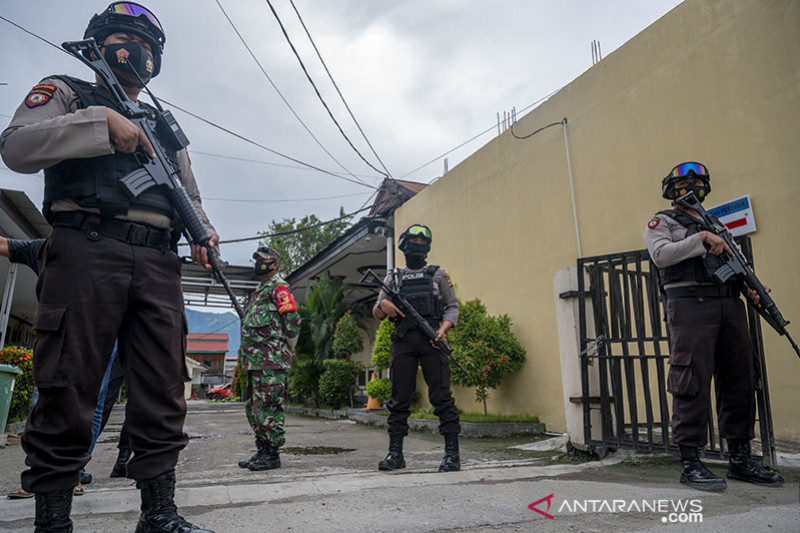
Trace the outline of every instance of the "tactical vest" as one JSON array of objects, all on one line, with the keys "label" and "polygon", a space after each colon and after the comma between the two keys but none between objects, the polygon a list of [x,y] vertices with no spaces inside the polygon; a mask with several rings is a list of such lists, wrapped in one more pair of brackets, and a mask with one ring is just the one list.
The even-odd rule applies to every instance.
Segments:
[{"label": "tactical vest", "polygon": [[438,269],[438,265],[429,265],[418,271],[400,270],[398,277],[398,290],[418,312],[424,318],[429,322],[434,329],[438,328],[442,318],[444,308],[442,296],[438,291],[434,292],[434,275]]},{"label": "tactical vest", "polygon": [[[49,222],[53,223],[53,214],[50,210],[51,203],[58,200],[70,199],[87,208],[98,208],[103,215],[110,217],[127,214],[129,209],[137,209],[154,212],[170,217],[175,222],[176,216],[161,186],[152,187],[135,198],[131,198],[118,186],[118,180],[142,166],[134,155],[117,152],[113,154],[89,158],[67,159],[44,170],[45,184],[43,206],[43,213]],[[68,76],[67,75],[52,76],[63,81],[77,94],[79,108],[84,109],[91,106],[106,106],[124,115],[124,111],[114,100],[103,86]],[[179,172],[177,152],[167,149],[165,144],[161,139],[157,139],[173,168]],[[155,108],[140,102],[153,118],[155,115]],[[153,128],[155,131],[155,120],[153,119]]]},{"label": "tactical vest", "polygon": [[[694,281],[700,283],[716,283],[712,275],[717,269],[723,265],[723,261],[717,256],[706,254],[705,255],[691,258],[670,266],[657,269],[662,285],[688,281]],[[678,209],[660,211],[656,214],[667,215],[687,228],[687,237],[698,233],[702,230],[711,230],[700,221]]]}]

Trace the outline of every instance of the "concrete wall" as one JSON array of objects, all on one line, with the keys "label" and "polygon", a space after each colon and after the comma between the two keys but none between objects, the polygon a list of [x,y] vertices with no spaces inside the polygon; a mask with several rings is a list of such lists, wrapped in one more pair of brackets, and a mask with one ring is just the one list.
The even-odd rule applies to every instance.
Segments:
[{"label": "concrete wall", "polygon": [[[707,204],[714,205],[750,193],[758,231],[752,235],[757,273],[769,285],[785,317],[796,322],[788,328],[800,339],[800,258],[794,220],[800,199],[800,3],[794,0],[687,0],[585,73],[518,122],[514,129],[519,136],[566,117],[576,208],[583,255],[590,256],[643,248],[644,226],[653,213],[670,205],[660,197],[660,180],[676,163],[696,159],[709,166],[713,190]],[[490,409],[495,413],[538,414],[551,430],[566,429],[556,313],[553,298],[553,274],[574,265],[578,254],[566,160],[564,131],[557,125],[525,140],[516,140],[508,131],[498,136],[395,212],[397,229],[418,221],[431,227],[434,238],[429,261],[447,268],[463,301],[479,296],[492,314],[507,313],[514,319],[514,331],[529,353],[525,366],[489,398]],[[767,328],[765,338],[776,437],[800,441],[796,402],[800,392],[797,378],[800,363],[784,339]],[[468,411],[480,411],[470,391],[457,391],[458,406]]]}]

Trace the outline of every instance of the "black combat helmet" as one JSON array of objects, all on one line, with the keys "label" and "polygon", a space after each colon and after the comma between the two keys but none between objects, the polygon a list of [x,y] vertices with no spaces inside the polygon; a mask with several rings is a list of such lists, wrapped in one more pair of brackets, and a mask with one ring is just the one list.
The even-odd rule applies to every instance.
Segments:
[{"label": "black combat helmet", "polygon": [[704,164],[696,162],[684,162],[674,167],[667,176],[662,179],[662,195],[664,199],[672,200],[689,192],[688,190],[675,191],[673,185],[680,181],[691,178],[697,178],[701,180],[703,185],[696,193],[698,200],[702,202],[711,191],[709,171]]},{"label": "black combat helmet", "polygon": [[[403,252],[422,253],[426,254],[430,251],[430,247],[432,240],[432,235],[431,231],[427,226],[420,224],[413,224],[406,229],[400,236],[398,242],[399,249]],[[427,242],[423,245],[410,243],[408,239],[412,237],[416,237],[421,238]]]},{"label": "black combat helmet", "polygon": [[118,32],[122,33],[131,32],[143,38],[150,44],[154,59],[153,78],[159,73],[165,40],[165,34],[159,21],[153,13],[143,6],[133,2],[113,2],[101,14],[96,14],[91,18],[84,34],[84,39],[94,38],[99,47],[107,36]]}]

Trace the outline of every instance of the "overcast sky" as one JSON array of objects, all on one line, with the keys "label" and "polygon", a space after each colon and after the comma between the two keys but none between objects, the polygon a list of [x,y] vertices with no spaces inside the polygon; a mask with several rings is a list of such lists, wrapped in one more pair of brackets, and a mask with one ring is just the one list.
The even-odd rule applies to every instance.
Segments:
[{"label": "overcast sky", "polygon": [[[293,0],[330,71],[378,156],[394,177],[427,183],[442,174],[443,158],[413,171],[490,127],[489,132],[446,156],[451,168],[496,136],[497,113],[526,107],[569,83],[592,65],[591,41],[599,40],[604,58],[681,2],[674,0],[518,0],[514,1],[440,0]],[[141,2],[157,13],[167,35],[161,74],[149,84],[155,95],[276,151],[346,177],[350,181],[304,168],[176,110],[175,115],[191,142],[189,152],[207,212],[223,240],[250,237],[267,228],[271,220],[315,214],[324,220],[336,217],[341,205],[347,213],[362,208],[383,178],[351,149],[320,103],[300,67],[265,0],[152,0]],[[0,19],[0,122],[5,126],[30,88],[46,75],[63,73],[91,79],[87,66]],[[90,17],[108,4],[97,0],[2,1],[0,14],[53,43],[80,39]],[[346,133],[366,159],[377,168],[382,168],[342,104],[288,0],[271,0],[322,95]],[[42,175],[19,175],[0,165],[0,187],[24,190],[37,206],[42,206]],[[234,264],[248,264],[256,242],[222,245],[223,258]],[[282,100],[225,17],[220,4],[281,93],[324,148],[316,142]]]}]

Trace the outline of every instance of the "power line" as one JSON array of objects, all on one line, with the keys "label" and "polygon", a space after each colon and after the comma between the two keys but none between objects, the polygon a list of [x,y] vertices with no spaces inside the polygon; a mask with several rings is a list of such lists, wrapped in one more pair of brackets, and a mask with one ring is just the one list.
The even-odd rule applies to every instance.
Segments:
[{"label": "power line", "polygon": [[[359,179],[352,180],[335,173],[325,170],[272,149],[234,132],[200,116],[174,104],[160,97],[159,100],[207,124],[217,128],[233,136],[279,156],[309,168],[326,174],[371,188],[376,189],[378,188],[368,184]],[[48,40],[32,32],[12,21],[0,15],[0,19],[5,21],[62,52],[72,56],[67,51]]]},{"label": "power line", "polygon": [[[371,164],[355,146],[344,131],[320,93],[318,89],[290,38],[279,16],[273,6],[270,0],[266,0],[266,2],[279,25],[282,32],[286,40],[298,61],[306,77],[323,106],[343,137],[360,158],[371,168],[376,171],[383,174],[383,172]],[[388,173],[385,174],[388,178]]]},{"label": "power line", "polygon": [[[189,150],[190,154],[195,155],[195,154],[215,157],[229,159],[239,161],[287,168],[303,170],[309,171],[314,169],[303,166],[290,165],[253,159],[239,157],[201,151],[191,149],[193,150]],[[357,174],[357,176],[372,179],[383,179],[383,176],[378,176],[361,174]],[[339,173],[331,171],[329,172],[337,175],[341,177]]]},{"label": "power line", "polygon": [[[304,227],[272,234],[264,234],[253,237],[219,241],[219,244],[227,244],[251,241],[293,234],[298,233],[326,225],[349,218],[358,213],[372,208],[372,206],[365,207],[333,219]],[[188,246],[190,243],[179,243],[178,246]]]},{"label": "power line", "polygon": [[238,37],[250,55],[256,63],[261,71],[268,80],[281,99],[312,138],[329,157],[347,173],[358,181],[361,181],[348,169],[331,154],[317,138],[306,124],[301,118],[281,92],[268,74],[235,25],[222,6],[219,0],[215,0],[218,6]]},{"label": "power line", "polygon": [[[370,193],[366,192],[361,192],[357,193],[329,196],[325,197],[307,198],[281,199],[256,200],[252,199],[213,198],[209,197],[202,197],[202,201],[224,201],[233,202],[256,203],[276,203],[326,200],[335,199],[358,196],[362,196]],[[378,191],[374,191],[371,194],[372,197]]]},{"label": "power line", "polygon": [[202,117],[179,106],[163,98],[159,98],[160,101],[205,123],[221,130],[239,139],[279,156],[304,166],[329,175],[370,188],[376,189],[379,188],[360,180],[354,180],[310,164],[277,151],[250,139],[218,124]]},{"label": "power line", "polygon": [[293,1],[294,0],[289,1],[297,15],[299,20],[309,39],[319,59],[341,99],[346,108],[362,136],[385,171],[387,176],[391,177],[391,174],[373,147],[347,103],[325,62],[322,57],[301,16]]},{"label": "power line", "polygon": [[[490,127],[442,154],[406,173],[399,177],[400,180],[427,166],[478,138],[482,136],[496,128],[496,123]],[[530,108],[547,99],[562,89],[560,88],[521,109],[520,112],[525,111]]]}]

